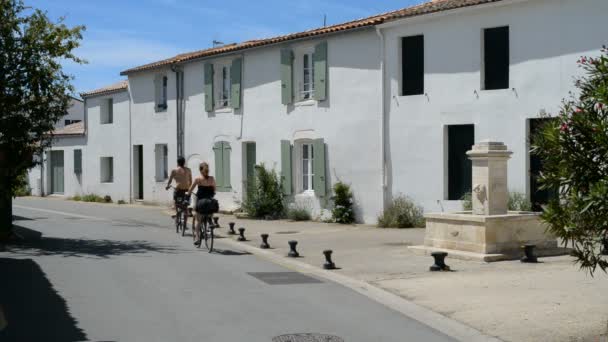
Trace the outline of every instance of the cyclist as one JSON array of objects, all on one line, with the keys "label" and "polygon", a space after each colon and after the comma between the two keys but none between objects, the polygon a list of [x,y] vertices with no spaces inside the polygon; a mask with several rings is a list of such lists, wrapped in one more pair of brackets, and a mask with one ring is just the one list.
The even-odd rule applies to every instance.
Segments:
[{"label": "cyclist", "polygon": [[204,223],[210,224],[210,215],[218,211],[218,204],[214,197],[216,190],[216,183],[214,177],[209,175],[209,165],[205,162],[200,164],[199,168],[201,175],[194,180],[188,192],[189,194],[197,185],[198,187],[196,194],[197,202],[195,206],[196,213],[197,227],[195,233],[195,245],[199,246],[201,243],[201,227],[203,223],[203,217],[208,221]]},{"label": "cyclist", "polygon": [[[169,190],[171,186],[173,180],[175,180],[177,184],[176,184],[173,198],[175,203],[176,215],[179,203],[183,202],[183,199],[187,198],[187,193],[189,188],[192,183],[192,174],[190,169],[185,166],[185,158],[181,156],[177,159],[178,167],[172,170],[165,190]],[[184,225],[188,224],[187,223],[187,215],[185,215],[185,220]]]}]

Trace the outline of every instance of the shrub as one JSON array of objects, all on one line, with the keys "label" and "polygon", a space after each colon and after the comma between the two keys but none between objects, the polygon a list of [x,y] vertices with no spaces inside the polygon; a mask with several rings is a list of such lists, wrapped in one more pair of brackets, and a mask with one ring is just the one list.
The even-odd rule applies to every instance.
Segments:
[{"label": "shrub", "polygon": [[350,224],[355,222],[355,215],[353,207],[353,195],[349,185],[342,182],[336,182],[333,187],[334,196],[331,198],[334,202],[334,207],[332,210],[332,218],[334,222],[344,224]]},{"label": "shrub", "polygon": [[100,196],[95,194],[86,194],[81,196],[81,200],[84,202],[90,202],[105,203],[105,199]]},{"label": "shrub", "polygon": [[13,197],[19,197],[28,196],[32,193],[28,185],[27,178],[27,170],[25,170],[22,174],[18,175],[14,180],[12,186],[12,191]]},{"label": "shrub", "polygon": [[284,217],[285,209],[282,190],[279,177],[275,171],[267,169],[263,164],[255,166],[255,176],[253,182],[249,185],[246,198],[243,204],[243,209],[251,218],[276,219]]},{"label": "shrub", "polygon": [[103,201],[106,203],[111,203],[112,201],[111,197],[109,195],[105,195],[107,196],[104,196]]},{"label": "shrub", "polygon": [[[508,211],[532,211],[532,205],[530,201],[526,197],[523,193],[515,192],[509,192],[508,205]],[[472,211],[472,196],[471,192],[467,192],[462,198],[462,211]]]},{"label": "shrub", "polygon": [[295,206],[287,210],[287,216],[290,220],[297,221],[307,221],[311,220],[311,215],[310,211],[306,208],[301,206]]},{"label": "shrub", "polygon": [[117,204],[122,205],[126,204],[126,201],[125,201],[121,199],[122,200],[118,200],[117,203]]},{"label": "shrub", "polygon": [[399,194],[378,218],[378,227],[385,228],[406,228],[425,227],[425,220],[423,216],[423,211],[421,207],[415,204],[412,200],[405,196]]},{"label": "shrub", "polygon": [[82,197],[80,195],[76,195],[70,198],[69,199],[73,201],[82,201]]}]

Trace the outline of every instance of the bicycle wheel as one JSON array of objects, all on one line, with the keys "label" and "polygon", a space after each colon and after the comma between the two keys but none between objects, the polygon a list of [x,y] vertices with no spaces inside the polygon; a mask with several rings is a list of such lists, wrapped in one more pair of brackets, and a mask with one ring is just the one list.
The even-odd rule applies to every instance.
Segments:
[{"label": "bicycle wheel", "polygon": [[213,225],[206,223],[205,224],[205,232],[206,230],[205,239],[205,245],[208,250],[210,254],[213,250],[214,238],[214,234],[213,229],[214,231]]},{"label": "bicycle wheel", "polygon": [[180,223],[181,218],[181,214],[179,210],[179,208],[176,212],[175,221],[176,231],[179,235],[180,229],[181,221]]},{"label": "bicycle wheel", "polygon": [[187,228],[186,220],[187,216],[187,214],[186,210],[182,210],[181,217],[182,217],[181,222],[181,235],[184,236],[185,236],[185,232]]}]

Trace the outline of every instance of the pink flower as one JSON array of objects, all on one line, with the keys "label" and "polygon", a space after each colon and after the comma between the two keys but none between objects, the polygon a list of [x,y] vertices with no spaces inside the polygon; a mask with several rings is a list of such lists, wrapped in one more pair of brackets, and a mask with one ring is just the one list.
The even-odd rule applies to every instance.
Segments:
[{"label": "pink flower", "polygon": [[568,125],[565,123],[564,122],[561,126],[560,130],[563,132],[567,131],[568,129]]},{"label": "pink flower", "polygon": [[575,111],[575,113],[581,113],[584,111],[580,108],[576,108]]}]

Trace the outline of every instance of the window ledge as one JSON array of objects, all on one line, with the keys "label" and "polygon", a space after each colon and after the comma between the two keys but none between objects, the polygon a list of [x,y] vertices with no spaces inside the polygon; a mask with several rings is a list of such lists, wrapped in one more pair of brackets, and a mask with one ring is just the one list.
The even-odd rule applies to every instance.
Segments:
[{"label": "window ledge", "polygon": [[307,197],[305,198],[311,197],[315,197],[315,193],[314,190],[305,190],[307,191],[300,192],[300,193],[295,196],[298,197]]},{"label": "window ledge", "polygon": [[316,100],[312,99],[307,99],[309,100],[304,100],[297,102],[294,103],[295,108],[296,107],[305,106],[312,106],[316,104],[317,102]]},{"label": "window ledge", "polygon": [[221,108],[216,109],[212,112],[217,113],[233,113],[233,108],[229,107],[223,107]]}]

